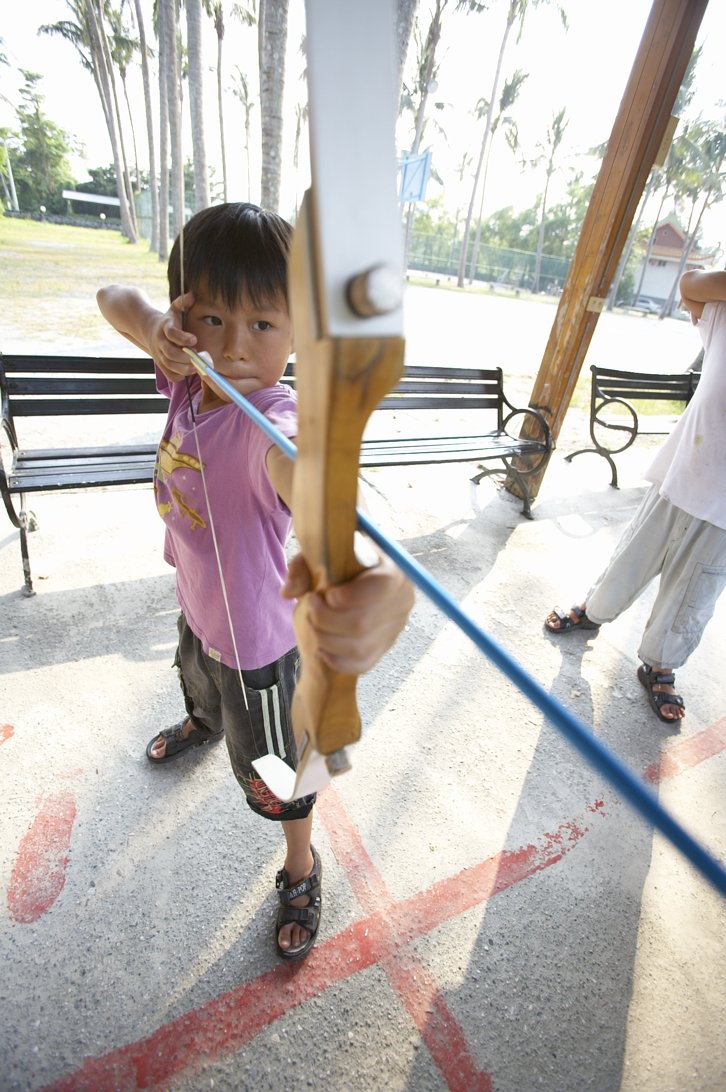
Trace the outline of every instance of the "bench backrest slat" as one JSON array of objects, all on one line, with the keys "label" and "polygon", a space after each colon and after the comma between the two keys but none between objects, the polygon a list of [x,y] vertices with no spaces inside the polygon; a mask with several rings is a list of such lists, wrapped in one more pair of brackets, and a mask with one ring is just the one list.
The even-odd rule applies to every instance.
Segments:
[{"label": "bench backrest slat", "polygon": [[[25,356],[0,355],[0,373],[11,413],[17,417],[149,413],[166,412],[167,398],[156,392],[152,360],[145,358],[102,358],[29,355]],[[503,378],[501,369],[486,369],[455,367],[443,369],[414,365],[406,367],[401,382],[382,401],[379,408],[386,410],[455,410],[474,409],[497,412],[501,423],[502,411]],[[295,388],[294,362],[287,365],[283,381]]]},{"label": "bench backrest slat", "polygon": [[136,397],[132,399],[121,397],[99,399],[91,398],[65,399],[54,398],[50,399],[37,398],[12,402],[13,417],[17,418],[26,417],[77,416],[118,414],[122,415],[141,414],[166,414],[169,400],[158,394],[153,398],[144,398]]},{"label": "bench backrest slat", "polygon": [[92,375],[103,374],[117,374],[123,376],[136,375],[153,376],[153,362],[147,357],[134,358],[128,357],[85,357],[0,354],[0,368],[7,376],[30,373],[39,373],[43,375],[66,374]]},{"label": "bench backrest slat", "polygon": [[593,365],[590,370],[593,376],[593,398],[598,394],[612,398],[653,400],[689,401],[696,389],[700,377],[698,372],[645,374],[603,368]]}]

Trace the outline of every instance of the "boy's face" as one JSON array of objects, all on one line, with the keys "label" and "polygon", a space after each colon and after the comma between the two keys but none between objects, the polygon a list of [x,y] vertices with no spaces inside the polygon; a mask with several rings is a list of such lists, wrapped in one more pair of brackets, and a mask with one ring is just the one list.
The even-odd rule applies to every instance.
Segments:
[{"label": "boy's face", "polygon": [[[257,308],[246,297],[231,310],[219,297],[212,297],[202,282],[194,293],[194,303],[185,313],[185,328],[197,337],[197,349],[207,351],[211,356],[216,370],[231,382],[240,393],[246,395],[256,390],[274,386],[282,376],[292,349],[292,328],[287,306],[283,298],[269,301]],[[205,404],[230,401],[229,397],[210,385],[205,391]]]}]

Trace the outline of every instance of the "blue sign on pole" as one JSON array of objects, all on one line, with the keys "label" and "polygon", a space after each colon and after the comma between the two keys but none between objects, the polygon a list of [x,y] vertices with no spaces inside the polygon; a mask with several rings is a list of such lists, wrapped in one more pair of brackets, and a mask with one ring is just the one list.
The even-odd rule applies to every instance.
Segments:
[{"label": "blue sign on pole", "polygon": [[419,155],[407,157],[402,161],[400,169],[400,181],[399,200],[403,202],[421,201],[425,200],[425,193],[430,173],[431,159],[431,151],[429,150]]}]

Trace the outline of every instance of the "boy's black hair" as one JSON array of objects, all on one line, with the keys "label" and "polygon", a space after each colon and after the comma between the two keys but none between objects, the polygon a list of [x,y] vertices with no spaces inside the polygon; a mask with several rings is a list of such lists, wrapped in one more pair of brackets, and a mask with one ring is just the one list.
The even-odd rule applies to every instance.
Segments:
[{"label": "boy's black hair", "polygon": [[202,284],[210,295],[221,298],[227,307],[235,308],[245,296],[258,308],[280,299],[287,300],[287,264],[292,228],[286,221],[276,214],[249,203],[236,202],[213,206],[196,213],[183,228],[183,247],[178,237],[171,250],[168,265],[170,300],[177,298],[182,291],[181,256],[183,250],[184,275],[183,282],[184,291],[194,291]]}]

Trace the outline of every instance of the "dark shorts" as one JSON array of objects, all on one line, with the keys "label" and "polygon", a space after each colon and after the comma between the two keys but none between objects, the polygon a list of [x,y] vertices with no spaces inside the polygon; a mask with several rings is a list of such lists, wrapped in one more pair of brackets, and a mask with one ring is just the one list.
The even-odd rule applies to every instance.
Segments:
[{"label": "dark shorts", "polygon": [[312,796],[285,803],[279,800],[257,775],[251,764],[253,759],[274,753],[294,769],[296,764],[296,752],[290,713],[299,665],[299,653],[295,647],[273,663],[259,669],[242,671],[244,692],[240,682],[239,672],[205,655],[199,640],[189,627],[182,612],[178,619],[179,642],[174,666],[178,668],[187,712],[196,728],[209,739],[224,732],[233,771],[251,809],[264,817],[275,820],[290,820],[303,818],[309,814],[316,797]]}]

